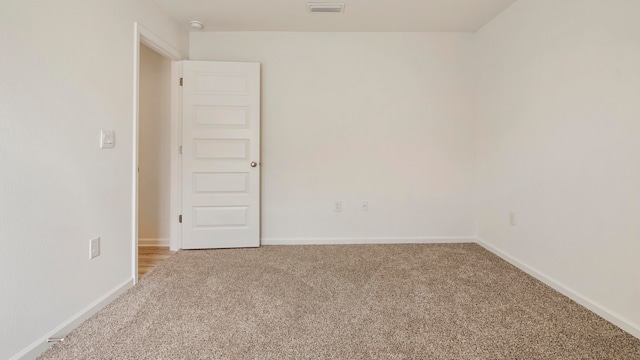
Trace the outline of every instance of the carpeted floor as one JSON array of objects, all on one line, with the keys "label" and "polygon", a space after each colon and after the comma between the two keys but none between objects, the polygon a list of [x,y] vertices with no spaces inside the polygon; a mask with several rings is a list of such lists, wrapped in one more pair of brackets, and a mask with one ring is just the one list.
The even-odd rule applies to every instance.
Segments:
[{"label": "carpeted floor", "polygon": [[43,355],[39,359],[511,359],[640,359],[640,341],[529,276],[475,244],[440,245],[271,246],[254,249],[180,251],[143,278],[139,284],[97,314]]}]

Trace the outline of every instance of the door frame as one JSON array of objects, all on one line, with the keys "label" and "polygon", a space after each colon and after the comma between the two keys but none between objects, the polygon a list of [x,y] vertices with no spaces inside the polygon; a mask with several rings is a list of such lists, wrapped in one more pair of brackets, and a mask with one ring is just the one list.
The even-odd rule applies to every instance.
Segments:
[{"label": "door frame", "polygon": [[181,242],[178,219],[180,211],[180,166],[179,149],[181,134],[181,93],[179,80],[182,75],[182,62],[187,56],[139,23],[134,21],[134,60],[133,83],[133,105],[132,184],[132,231],[131,235],[132,247],[132,276],[135,285],[138,280],[138,171],[139,163],[138,159],[139,147],[139,96],[140,86],[139,82],[140,68],[140,44],[144,44],[153,50],[171,61],[171,75],[170,146],[171,150],[170,163],[170,216],[167,220],[170,225],[170,250],[178,250]]}]

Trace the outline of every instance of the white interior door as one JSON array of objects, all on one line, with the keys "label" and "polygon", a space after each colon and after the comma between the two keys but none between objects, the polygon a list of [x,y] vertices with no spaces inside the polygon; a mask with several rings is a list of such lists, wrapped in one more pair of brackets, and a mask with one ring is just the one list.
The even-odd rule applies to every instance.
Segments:
[{"label": "white interior door", "polygon": [[182,185],[182,248],[189,249],[247,247],[256,247],[260,245],[260,63],[248,63],[195,61],[184,61],[183,68]]}]

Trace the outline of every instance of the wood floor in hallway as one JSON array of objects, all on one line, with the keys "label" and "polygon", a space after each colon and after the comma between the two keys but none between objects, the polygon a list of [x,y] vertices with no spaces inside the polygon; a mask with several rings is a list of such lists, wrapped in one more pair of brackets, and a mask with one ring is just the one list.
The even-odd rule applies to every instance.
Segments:
[{"label": "wood floor in hallway", "polygon": [[157,265],[161,262],[166,259],[170,256],[176,252],[169,251],[169,247],[151,246],[140,246],[138,249],[138,278],[141,278]]}]

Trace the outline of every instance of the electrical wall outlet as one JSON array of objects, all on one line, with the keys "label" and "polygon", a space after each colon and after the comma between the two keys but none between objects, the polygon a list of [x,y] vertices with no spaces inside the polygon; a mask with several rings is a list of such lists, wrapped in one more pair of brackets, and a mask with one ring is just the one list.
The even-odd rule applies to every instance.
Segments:
[{"label": "electrical wall outlet", "polygon": [[334,211],[337,212],[341,212],[342,210],[342,201],[335,201],[334,206]]},{"label": "electrical wall outlet", "polygon": [[100,255],[100,237],[97,237],[90,240],[90,259],[92,259]]},{"label": "electrical wall outlet", "polygon": [[365,201],[362,203],[361,210],[366,212],[367,210],[368,212],[369,208],[368,201]]},{"label": "electrical wall outlet", "polygon": [[515,212],[511,211],[509,213],[509,224],[513,226],[517,225],[516,224]]}]

